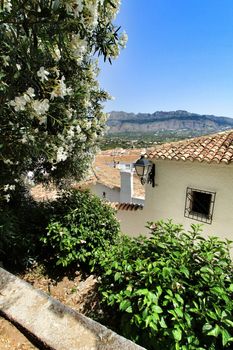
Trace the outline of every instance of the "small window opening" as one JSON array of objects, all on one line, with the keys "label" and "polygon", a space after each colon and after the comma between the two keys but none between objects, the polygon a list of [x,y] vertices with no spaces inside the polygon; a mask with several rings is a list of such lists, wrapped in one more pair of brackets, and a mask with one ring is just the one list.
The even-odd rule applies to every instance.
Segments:
[{"label": "small window opening", "polygon": [[216,194],[216,193],[196,189],[188,188],[187,188],[186,192],[186,196],[185,209],[184,216],[192,219],[211,224],[213,215],[215,198]]},{"label": "small window opening", "polygon": [[191,211],[208,216],[210,213],[211,195],[212,194],[195,191],[193,191],[193,196],[192,207]]}]

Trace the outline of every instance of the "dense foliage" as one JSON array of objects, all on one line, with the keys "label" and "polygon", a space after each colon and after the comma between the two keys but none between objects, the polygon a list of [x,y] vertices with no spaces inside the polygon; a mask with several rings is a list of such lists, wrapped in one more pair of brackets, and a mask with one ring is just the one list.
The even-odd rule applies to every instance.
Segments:
[{"label": "dense foliage", "polygon": [[109,95],[100,88],[97,80],[98,68],[98,55],[110,60],[118,55],[121,48],[125,46],[127,38],[125,33],[119,33],[119,29],[113,23],[119,8],[119,0],[2,0],[0,4],[0,118],[1,131],[0,146],[1,151],[0,166],[1,183],[0,188],[0,201],[9,201],[13,192],[25,178],[30,170],[35,182],[54,181],[61,182],[62,179],[81,179],[95,151],[95,142],[105,129],[106,114],[103,112],[102,103]]},{"label": "dense foliage", "polygon": [[[110,207],[88,191],[68,190],[63,190],[56,200],[44,202],[36,202],[28,195],[24,195],[20,198],[17,192],[17,198],[14,198],[13,203],[7,203],[4,208],[0,208],[0,259],[6,267],[12,268],[29,266],[36,261],[50,264],[52,263],[63,266],[80,265],[89,269],[88,265],[92,259],[93,253],[96,249],[104,251],[109,244],[115,244],[119,236],[119,224],[115,217],[115,213]],[[92,265],[97,265],[97,261],[93,261]]]},{"label": "dense foliage", "polygon": [[121,322],[119,328],[123,334],[150,349],[178,350],[231,349],[233,342],[233,271],[227,243],[219,241],[215,236],[205,239],[200,235],[198,226],[193,226],[189,233],[184,232],[182,226],[170,223],[159,222],[151,225],[152,233],[151,239],[143,238],[135,240],[124,237],[120,243],[110,248],[104,253],[96,251],[95,256],[99,258],[102,269],[100,290],[101,290],[104,302],[110,306],[110,310]]},{"label": "dense foliage", "polygon": [[49,203],[42,203],[36,202],[28,195],[21,193],[18,191],[13,193],[12,201],[0,207],[0,260],[6,268],[25,268],[25,266],[30,266],[41,253],[41,245],[39,240],[41,235],[44,234],[50,211],[50,207]]},{"label": "dense foliage", "polygon": [[77,264],[84,263],[88,265],[92,259],[94,253],[97,248],[100,251],[105,251],[106,247],[114,244],[119,236],[119,224],[116,219],[114,211],[108,205],[104,203],[97,197],[86,191],[73,190],[68,192],[64,192],[59,199],[51,204],[52,209],[47,228],[47,232],[42,238],[43,243],[45,244],[48,255],[55,259],[56,263],[63,266],[67,266],[73,263]]}]

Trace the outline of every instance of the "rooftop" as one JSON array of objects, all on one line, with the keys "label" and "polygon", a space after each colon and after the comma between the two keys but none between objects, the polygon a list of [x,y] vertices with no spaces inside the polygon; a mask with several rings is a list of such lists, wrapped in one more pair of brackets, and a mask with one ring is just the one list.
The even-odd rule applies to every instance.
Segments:
[{"label": "rooftop", "polygon": [[[126,164],[132,164],[140,157],[141,153],[145,153],[145,150],[141,149],[135,149],[119,150],[115,149],[111,150],[103,151],[97,155],[95,161],[93,165],[93,173],[89,181],[92,181],[93,183],[97,182],[111,188],[120,188],[120,171],[119,166]],[[134,174],[133,182],[134,184],[134,196],[142,199],[145,195],[145,190],[141,183],[139,178]],[[114,161],[116,166],[114,168]]]},{"label": "rooftop", "polygon": [[177,142],[168,143],[155,147],[148,155],[150,159],[162,159],[190,161],[195,161],[211,163],[221,163],[228,164],[233,162],[233,129],[205,136],[198,137]]},{"label": "rooftop", "polygon": [[[88,188],[92,185],[98,182],[106,186],[111,188],[115,188],[120,190],[120,170],[118,167],[125,164],[129,164],[133,163],[140,157],[141,153],[145,153],[145,149],[129,149],[131,150],[114,149],[100,152],[96,157],[93,165],[91,174],[88,179],[79,183],[74,185],[75,188]],[[41,185],[37,185],[30,190],[34,198],[40,201],[43,200],[52,200],[56,198],[57,194],[57,190],[52,185],[47,188]],[[133,183],[134,181],[134,196],[137,198],[145,198],[145,190],[141,183],[139,178],[134,173]],[[114,169],[114,161],[116,166]]]},{"label": "rooftop", "polygon": [[139,210],[143,210],[143,206],[142,204],[126,203],[112,202],[108,202],[108,203],[113,209],[118,210],[135,211]]}]

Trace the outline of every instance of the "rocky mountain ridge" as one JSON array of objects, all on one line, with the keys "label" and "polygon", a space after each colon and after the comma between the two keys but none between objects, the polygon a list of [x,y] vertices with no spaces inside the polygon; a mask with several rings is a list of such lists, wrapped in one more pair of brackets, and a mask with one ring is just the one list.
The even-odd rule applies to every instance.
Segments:
[{"label": "rocky mountain ridge", "polygon": [[107,123],[109,127],[109,133],[113,134],[122,133],[151,133],[159,131],[168,130],[176,131],[181,130],[195,130],[205,132],[224,130],[233,128],[233,119],[226,117],[218,117],[214,115],[202,115],[181,110],[171,111],[167,112],[163,111],[157,111],[152,114],[146,113],[138,113],[138,114],[122,112],[115,112],[117,111],[110,112],[110,117]]}]

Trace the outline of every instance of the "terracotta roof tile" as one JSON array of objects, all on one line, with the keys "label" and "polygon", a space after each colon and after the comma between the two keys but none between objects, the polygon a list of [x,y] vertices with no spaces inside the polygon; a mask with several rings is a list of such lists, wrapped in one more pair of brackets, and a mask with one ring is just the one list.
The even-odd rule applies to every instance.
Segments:
[{"label": "terracotta roof tile", "polygon": [[[139,158],[142,153],[145,153],[145,150],[139,149],[133,149],[129,150],[124,150],[124,152],[119,150],[111,150],[103,151],[97,155],[95,161],[93,165],[93,175],[91,179],[93,183],[98,182],[111,188],[116,188],[120,189],[120,170],[116,167],[115,169],[113,166],[113,162],[127,164],[133,163]],[[134,196],[142,198],[145,196],[145,191],[144,186],[142,186],[139,178],[135,173],[133,178],[134,190]]]},{"label": "terracotta roof tile", "polygon": [[168,143],[155,147],[148,155],[150,159],[166,159],[173,160],[171,159],[187,161],[186,160],[192,161],[196,160],[200,162],[204,161],[210,163],[212,162],[229,164],[229,163],[233,162],[233,129],[228,131],[222,132],[214,134],[181,141],[177,142]]},{"label": "terracotta roof tile", "polygon": [[142,204],[126,203],[112,202],[108,202],[108,203],[113,209],[120,210],[132,211],[143,210],[143,206]]}]

